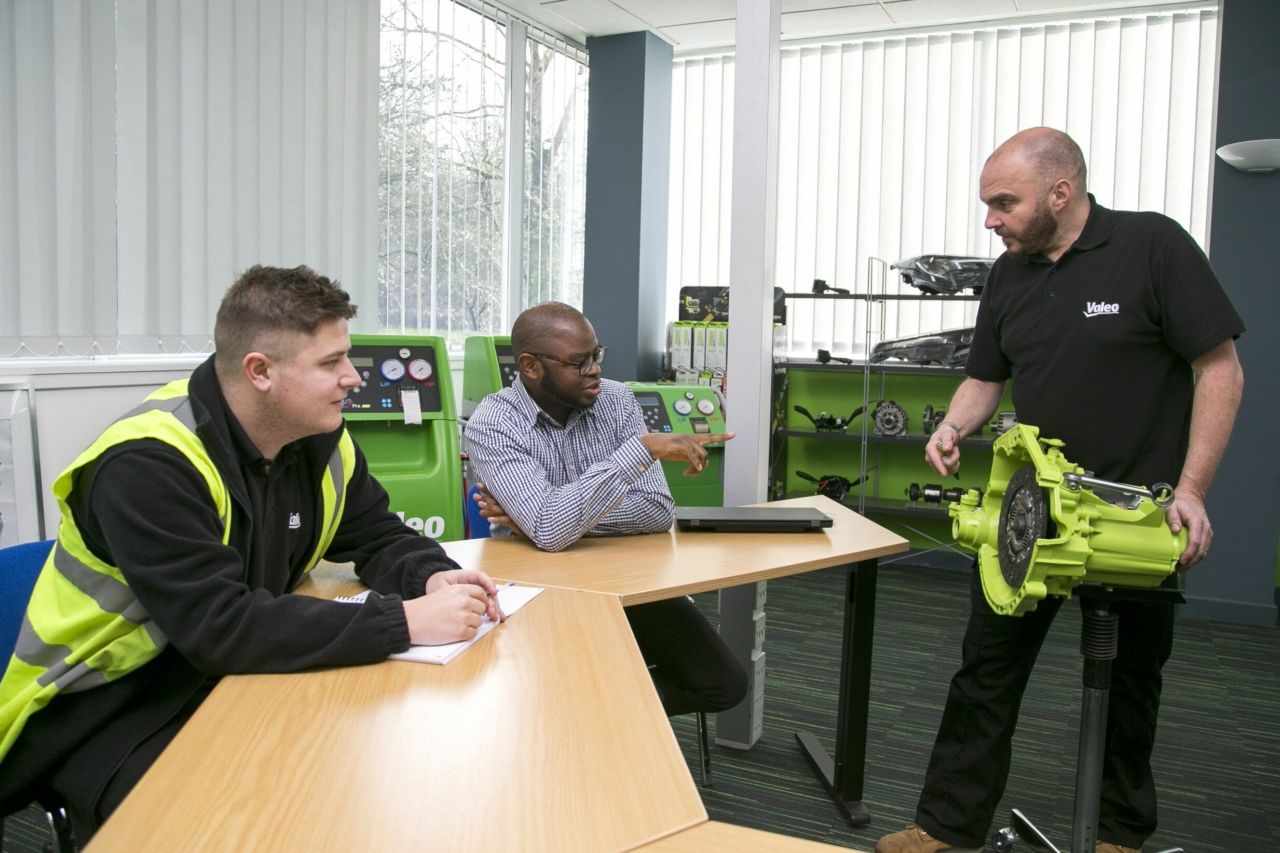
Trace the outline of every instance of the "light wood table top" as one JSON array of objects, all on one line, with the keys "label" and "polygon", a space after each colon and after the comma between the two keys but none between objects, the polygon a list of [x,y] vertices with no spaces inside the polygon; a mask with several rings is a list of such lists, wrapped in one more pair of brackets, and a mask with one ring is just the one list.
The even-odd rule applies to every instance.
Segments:
[{"label": "light wood table top", "polygon": [[685,532],[673,529],[667,533],[625,537],[583,538],[563,552],[541,552],[525,540],[503,537],[443,543],[448,555],[465,568],[481,569],[498,578],[539,586],[586,590],[618,595],[626,606],[771,579],[907,551],[908,541],[826,497],[814,496],[775,502],[779,506],[814,506],[833,518],[833,527],[817,532],[777,534]]},{"label": "light wood table top", "polygon": [[848,853],[858,853],[847,848],[740,826],[713,821],[709,821],[666,837],[643,847],[644,853],[741,853],[745,851],[768,851],[772,853],[831,853],[838,850]]},{"label": "light wood table top", "polygon": [[[306,850],[612,850],[632,848],[708,819],[616,597],[550,589],[446,667],[398,661],[300,674],[228,677],[222,682],[93,840],[90,850]],[[320,581],[323,595],[355,586]]]}]

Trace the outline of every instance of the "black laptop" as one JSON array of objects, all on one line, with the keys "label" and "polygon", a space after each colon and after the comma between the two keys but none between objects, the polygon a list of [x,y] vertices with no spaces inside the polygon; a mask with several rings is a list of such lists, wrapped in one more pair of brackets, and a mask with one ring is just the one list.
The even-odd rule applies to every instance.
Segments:
[{"label": "black laptop", "polygon": [[831,518],[819,510],[811,507],[760,506],[756,507],[677,507],[675,513],[677,524],[681,530],[723,532],[798,532],[813,531],[831,527],[833,522]]}]

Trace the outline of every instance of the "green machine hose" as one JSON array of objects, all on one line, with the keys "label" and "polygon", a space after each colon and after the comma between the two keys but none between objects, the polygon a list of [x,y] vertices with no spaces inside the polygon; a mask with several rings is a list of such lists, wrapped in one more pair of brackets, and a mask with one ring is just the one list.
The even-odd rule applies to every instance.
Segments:
[{"label": "green machine hose", "polygon": [[1074,588],[1084,581],[1106,585],[1151,588],[1159,586],[1175,569],[1186,542],[1186,530],[1173,534],[1162,511],[1172,500],[1172,488],[1163,483],[1147,488],[1099,480],[1067,459],[1060,440],[1040,437],[1038,427],[1019,423],[994,441],[991,473],[986,493],[970,490],[949,507],[954,538],[962,547],[977,552],[983,592],[994,612],[1016,616],[1033,610],[1046,595],[1070,597]]}]

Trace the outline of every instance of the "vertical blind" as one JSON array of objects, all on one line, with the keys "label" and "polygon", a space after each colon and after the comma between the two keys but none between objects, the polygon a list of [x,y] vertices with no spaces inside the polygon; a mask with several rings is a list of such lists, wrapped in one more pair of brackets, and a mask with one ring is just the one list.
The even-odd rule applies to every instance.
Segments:
[{"label": "vertical blind", "polygon": [[185,0],[181,3],[17,0],[0,4],[0,340],[0,355],[50,355],[208,350],[217,303],[238,273],[254,263],[307,264],[340,280],[370,316],[376,303],[375,261],[376,241],[376,3],[369,0],[293,3],[280,0]]},{"label": "vertical blind", "polygon": [[[978,174],[989,152],[1019,129],[1040,124],[1061,128],[1073,136],[1086,154],[1089,190],[1107,207],[1161,211],[1180,222],[1202,245],[1207,234],[1217,16],[1216,7],[1196,8],[1056,23],[1040,23],[785,47],[781,51],[776,284],[788,291],[808,292],[815,277],[858,292],[912,293],[884,263],[926,252],[995,257],[1004,247],[983,228],[984,212],[978,200]],[[733,56],[681,58],[674,67],[668,306],[682,285],[727,285],[733,88]],[[816,306],[813,300],[790,301],[790,351],[809,355],[817,347],[857,353],[865,343],[864,330],[880,323],[853,300]],[[974,304],[933,302],[889,304],[882,335],[893,336],[968,324]]]},{"label": "vertical blind", "polygon": [[110,3],[0,2],[0,355],[13,353],[88,352],[97,341],[114,348],[116,273],[114,115],[116,47],[114,36],[114,9]]}]

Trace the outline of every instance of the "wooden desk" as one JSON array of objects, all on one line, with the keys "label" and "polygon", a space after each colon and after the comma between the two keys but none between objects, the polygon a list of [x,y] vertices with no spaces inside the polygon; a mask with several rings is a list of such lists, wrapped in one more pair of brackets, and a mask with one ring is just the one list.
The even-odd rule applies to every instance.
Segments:
[{"label": "wooden desk", "polygon": [[[226,677],[94,839],[91,850],[335,850],[613,850],[631,848],[708,819],[616,598],[548,589],[526,608],[446,667],[393,661],[373,665],[291,675]],[[320,583],[320,595],[340,594],[339,588]]]},{"label": "wooden desk", "polygon": [[858,853],[847,848],[730,824],[710,821],[665,837],[642,848],[643,853],[741,853],[745,851],[768,851],[772,853],[831,853],[838,850],[844,853]]},{"label": "wooden desk", "polygon": [[[452,557],[497,577],[550,587],[528,607],[445,668],[397,661],[306,674],[226,677],[93,840],[92,851],[151,849],[216,850],[610,850],[634,848],[706,822],[707,817],[620,606],[846,564],[846,621],[836,759],[823,780],[844,811],[860,807],[877,557],[906,549],[906,542],[823,497],[790,502],[817,505],[835,519],[835,527],[820,534],[683,534],[587,540],[560,554],[544,554],[521,542],[494,540],[447,543]],[[330,598],[359,588],[354,581],[336,582],[321,576],[304,591]],[[717,824],[684,839],[731,840],[753,835],[754,831]],[[759,833],[772,845],[807,842]]]},{"label": "wooden desk", "polygon": [[820,532],[785,534],[720,534],[672,530],[666,534],[582,539],[563,552],[539,552],[526,541],[505,537],[446,542],[444,548],[463,568],[478,568],[500,578],[538,586],[588,590],[618,595],[626,606],[777,578],[884,556],[907,550],[907,541],[832,500],[819,495],[776,502],[780,506],[815,506],[833,518],[833,528]]},{"label": "wooden desk", "polygon": [[615,594],[627,605],[756,582],[841,565],[846,567],[845,611],[835,755],[830,757],[812,733],[796,732],[797,743],[848,824],[862,826],[871,820],[863,796],[877,565],[877,558],[907,550],[906,540],[822,495],[775,502],[784,506],[814,506],[833,518],[833,527],[820,532],[780,534],[721,534],[672,530],[666,534],[583,539],[564,552],[541,552],[525,541],[507,537],[446,543],[446,551],[465,568],[481,568],[493,576],[539,586],[571,588]]}]

